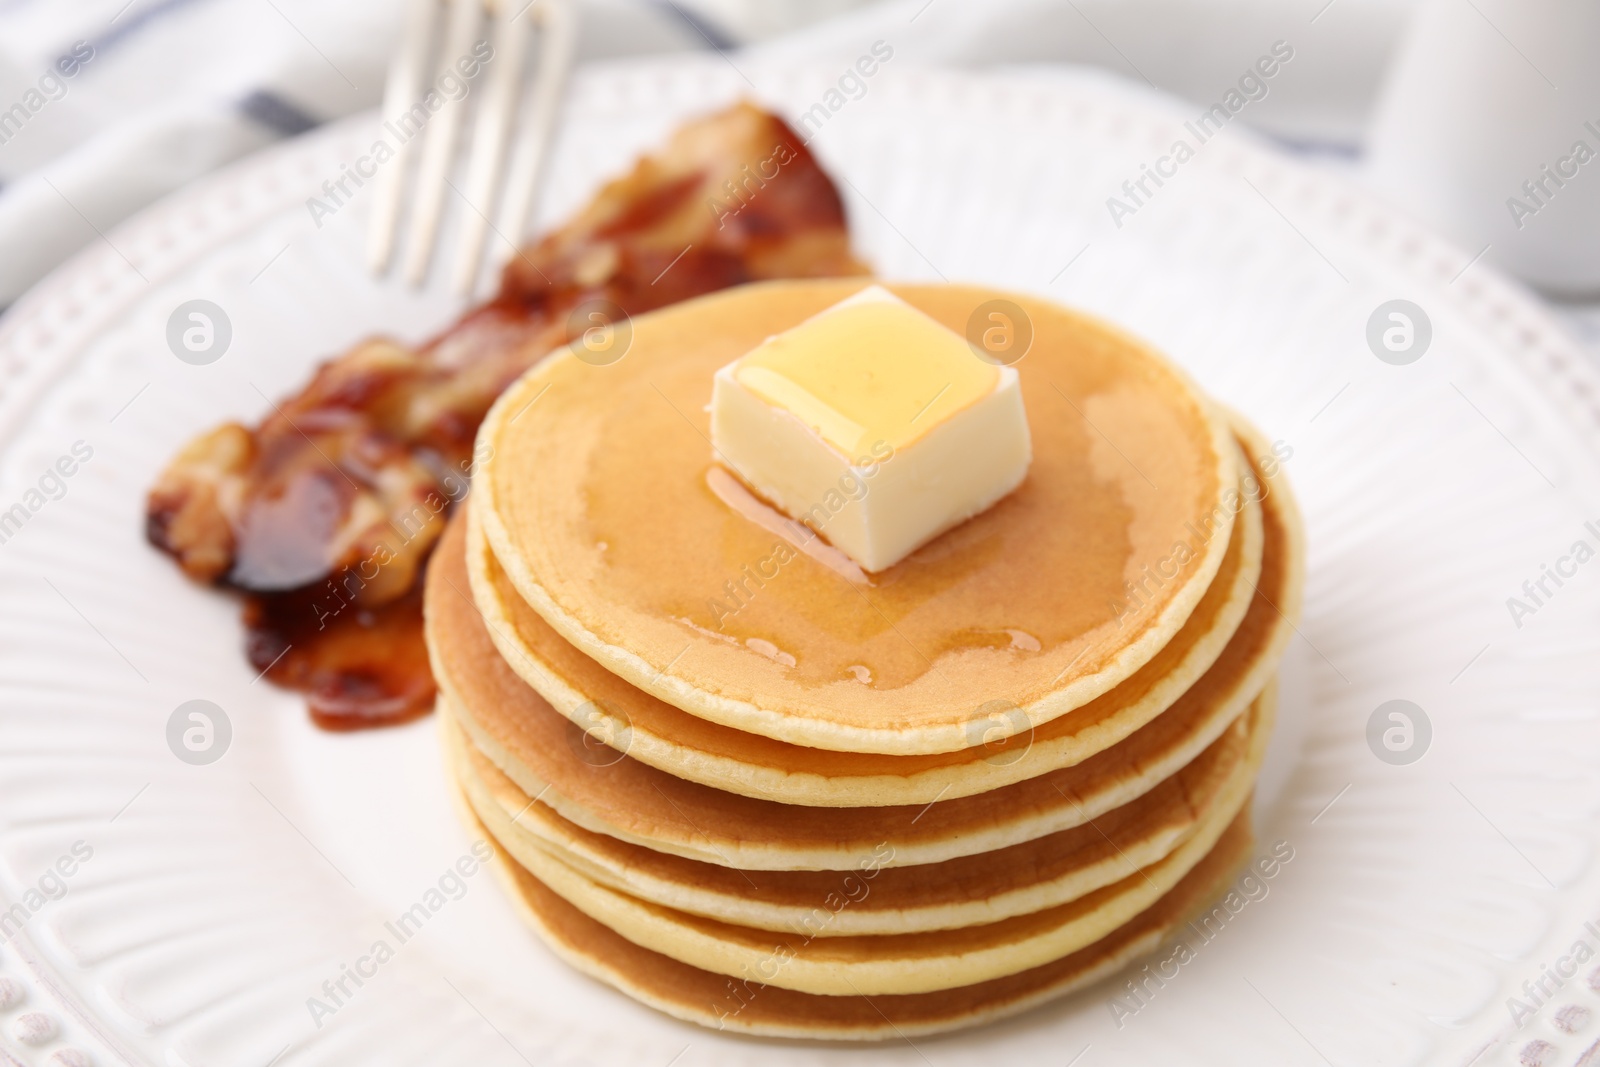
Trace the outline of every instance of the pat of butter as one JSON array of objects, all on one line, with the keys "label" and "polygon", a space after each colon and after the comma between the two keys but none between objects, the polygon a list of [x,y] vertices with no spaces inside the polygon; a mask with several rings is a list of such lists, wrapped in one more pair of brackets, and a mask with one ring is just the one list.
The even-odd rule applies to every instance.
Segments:
[{"label": "pat of butter", "polygon": [[716,453],[747,485],[781,511],[815,529],[867,571],[882,571],[935,537],[991,506],[1021,483],[1031,459],[1031,444],[1016,370],[982,360],[961,336],[877,285],[870,287],[765,342],[716,373],[711,406],[712,443]]}]

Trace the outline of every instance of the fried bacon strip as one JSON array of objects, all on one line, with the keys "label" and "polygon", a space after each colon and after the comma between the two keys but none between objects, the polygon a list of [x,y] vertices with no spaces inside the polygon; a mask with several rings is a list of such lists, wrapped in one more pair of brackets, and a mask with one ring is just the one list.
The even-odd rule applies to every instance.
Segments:
[{"label": "fried bacon strip", "polygon": [[865,273],[850,251],[842,204],[831,181],[785,122],[746,103],[679,128],[665,148],[606,186],[575,218],[512,258],[497,296],[418,348],[385,338],[370,339],[320,366],[303,391],[280,402],[255,429],[231,422],[193,440],[176,455],[148,495],[146,535],[193,579],[244,592],[248,660],[271,681],[306,693],[314,721],[327,728],[346,729],[403,721],[428,712],[435,692],[421,635],[421,574],[449,513],[468,489],[476,428],[498,394],[539,359],[574,336],[574,311],[601,298],[632,315],[751,280]]}]

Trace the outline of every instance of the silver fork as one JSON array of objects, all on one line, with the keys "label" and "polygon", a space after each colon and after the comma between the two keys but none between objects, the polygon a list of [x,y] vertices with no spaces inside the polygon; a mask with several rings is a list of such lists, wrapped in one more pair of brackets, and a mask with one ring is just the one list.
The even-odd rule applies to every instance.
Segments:
[{"label": "silver fork", "polygon": [[[406,222],[409,229],[403,260],[403,276],[410,285],[420,285],[432,265],[447,184],[466,204],[451,285],[457,294],[470,295],[479,277],[487,231],[492,228],[507,246],[494,253],[496,267],[513,253],[532,209],[577,40],[570,0],[411,0],[402,45],[390,66],[382,111],[386,140],[413,127],[377,175],[368,234],[368,264],[376,275],[386,274],[396,251],[413,150],[422,141]],[[473,130],[463,189],[450,182],[461,124],[474,101]],[[480,101],[459,65],[476,59],[487,68],[488,81]],[[531,42],[537,31],[538,51],[531,93],[522,88]],[[467,87],[460,99],[451,99],[439,90],[450,78]],[[445,99],[435,111],[425,106],[430,91]],[[476,52],[486,41],[493,50],[486,64]],[[504,161],[521,111],[508,164]],[[489,38],[482,36],[485,22],[493,23]],[[506,195],[499,198],[502,177],[506,178]]]}]

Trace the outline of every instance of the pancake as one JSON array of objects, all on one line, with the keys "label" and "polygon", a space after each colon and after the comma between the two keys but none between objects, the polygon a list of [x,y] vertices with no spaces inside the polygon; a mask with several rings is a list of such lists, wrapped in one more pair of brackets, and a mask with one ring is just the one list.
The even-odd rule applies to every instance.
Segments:
[{"label": "pancake", "polygon": [[1241,813],[1211,852],[1156,904],[1094,944],[1040,967],[975,985],[931,993],[893,996],[818,996],[739,980],[693,967],[637,945],[585,915],[539,881],[501,850],[462,800],[458,806],[470,832],[487,839],[496,850],[495,870],[526,922],[556,955],[578,970],[667,1015],[721,1031],[765,1037],[863,1041],[910,1038],[993,1022],[1098,982],[1150,952],[1220,895],[1248,856],[1251,840],[1246,816]]},{"label": "pancake", "polygon": [[[1261,504],[1242,491],[1243,504],[1221,567],[1199,604],[1173,639],[1127,680],[1079,709],[1026,732],[957,752],[907,756],[817,750],[743,732],[690,715],[632,685],[571,645],[522,600],[494,557],[478,523],[468,518],[465,550],[472,597],[484,620],[460,620],[473,637],[485,631],[507,663],[553,706],[596,738],[611,738],[636,759],[680,777],[726,791],[791,804],[842,806],[917,804],[978,794],[1079,762],[1117,742],[1162,711],[1214,663],[1244,617],[1261,572],[1262,532]],[[454,558],[463,551],[458,533],[450,533],[438,548],[453,576],[460,573]],[[997,706],[995,723],[1003,722],[1012,709]]]},{"label": "pancake", "polygon": [[[1037,298],[963,286],[893,286],[898,296],[960,332],[985,300],[1010,299],[1031,321],[1033,344],[1018,368],[1033,437],[1034,459],[1024,484],[999,503],[872,578],[850,578],[801,553],[727,618],[711,602],[772,549],[773,535],[724,504],[705,480],[712,466],[704,411],[715,370],[762,340],[860,289],[861,281],[821,280],[749,285],[634,318],[626,357],[601,368],[558,350],[503,393],[479,430],[480,465],[470,506],[517,591],[561,636],[629,682],[694,715],[742,731],[813,748],[901,755],[949,752],[1050,721],[1110,690],[1155,656],[1188,619],[1222,564],[1238,504],[1236,456],[1226,426],[1181,372],[1147,347],[1104,324]],[[985,709],[998,699],[1021,710],[990,722]]]},{"label": "pancake", "polygon": [[672,856],[580,829],[540,803],[532,803],[442,716],[456,780],[483,822],[495,827],[500,844],[526,866],[530,850],[542,850],[605,887],[669,908],[749,927],[822,936],[899,933],[985,924],[1074,900],[1163,858],[1198,829],[1204,816],[1225,789],[1249,788],[1254,769],[1247,762],[1251,730],[1263,731],[1266,719],[1256,712],[1242,718],[1198,758],[1149,793],[1089,824],[988,853],[928,865],[882,868],[888,848],[869,859],[865,869],[852,872],[773,872],[736,870]]},{"label": "pancake", "polygon": [[[826,937],[753,929],[652,904],[600,885],[544,850],[532,849],[516,859],[538,880],[587,915],[636,944],[701,969],[802,992],[830,996],[923,993],[975,984],[1038,967],[1093,944],[1153,905],[1208,855],[1244,808],[1270,732],[1271,700],[1262,703],[1260,728],[1253,730],[1246,760],[1249,773],[1235,776],[1216,798],[1194,833],[1165,857],[1120,880],[1066,903],[986,924],[924,932]],[[493,804],[478,812],[489,832],[504,848],[511,820]]]}]

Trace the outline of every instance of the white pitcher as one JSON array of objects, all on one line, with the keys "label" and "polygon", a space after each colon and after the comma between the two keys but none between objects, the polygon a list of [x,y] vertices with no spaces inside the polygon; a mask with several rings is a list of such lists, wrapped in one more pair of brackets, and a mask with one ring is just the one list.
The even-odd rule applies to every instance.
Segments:
[{"label": "white pitcher", "polygon": [[1475,255],[1488,246],[1484,258],[1552,294],[1590,298],[1600,295],[1600,3],[1595,0],[1427,0],[1416,13],[1394,61],[1368,141],[1367,174],[1373,186]]}]

